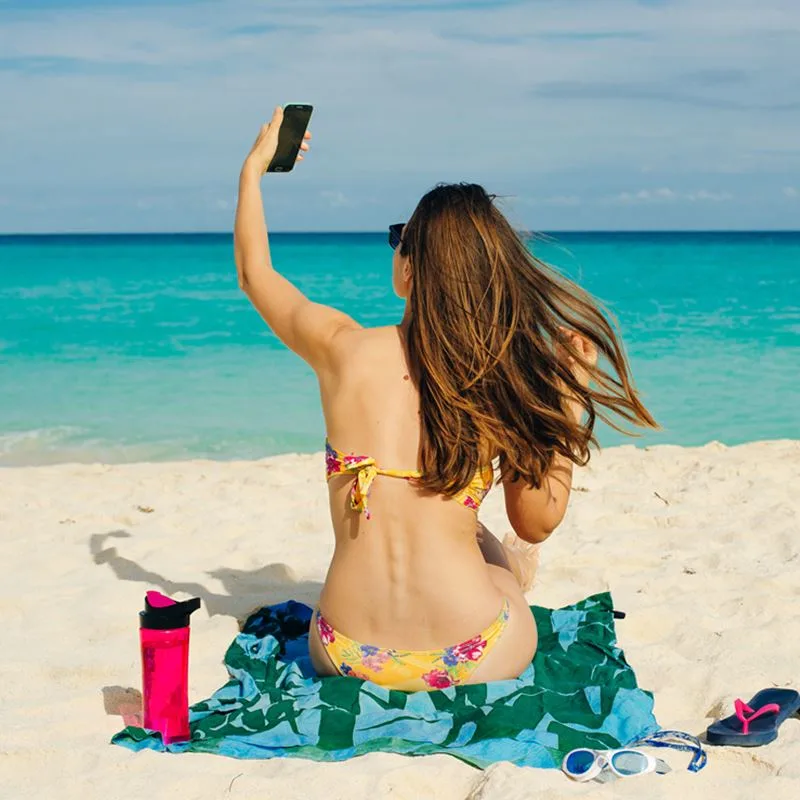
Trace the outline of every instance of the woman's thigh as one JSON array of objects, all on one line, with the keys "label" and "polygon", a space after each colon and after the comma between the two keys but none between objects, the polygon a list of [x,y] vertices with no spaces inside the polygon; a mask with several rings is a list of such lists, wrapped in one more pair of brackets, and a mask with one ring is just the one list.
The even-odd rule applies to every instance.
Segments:
[{"label": "woman's thigh", "polygon": [[508,569],[487,563],[491,578],[502,595],[509,600],[510,612],[508,622],[502,634],[469,677],[467,683],[477,683],[518,677],[530,663],[535,653],[538,642],[535,620],[525,597],[514,575]]}]

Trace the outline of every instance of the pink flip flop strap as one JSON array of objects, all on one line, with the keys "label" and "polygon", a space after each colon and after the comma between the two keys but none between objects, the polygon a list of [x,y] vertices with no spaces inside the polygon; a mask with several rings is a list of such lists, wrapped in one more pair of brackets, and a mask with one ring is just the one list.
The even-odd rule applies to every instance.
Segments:
[{"label": "pink flip flop strap", "polygon": [[[770,713],[778,713],[781,707],[775,703],[766,704],[755,711],[741,699],[735,699],[735,711],[738,718],[742,723],[742,734],[746,736],[749,732],[749,726],[750,722],[763,715]],[[745,712],[752,716],[745,717]]]}]

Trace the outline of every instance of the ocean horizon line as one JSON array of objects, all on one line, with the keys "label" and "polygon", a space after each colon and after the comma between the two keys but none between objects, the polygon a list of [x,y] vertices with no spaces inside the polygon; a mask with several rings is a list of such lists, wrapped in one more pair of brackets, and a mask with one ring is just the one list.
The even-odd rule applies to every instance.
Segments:
[{"label": "ocean horizon line", "polygon": [[[800,234],[800,228],[754,229],[578,229],[538,230],[520,229],[520,232],[536,236],[585,235],[623,236],[637,235],[646,236],[696,235],[757,235]],[[26,232],[0,232],[0,240],[9,239],[85,238],[188,237],[232,237],[233,230],[213,231],[71,231],[59,232],[55,231],[30,233]],[[367,236],[386,235],[386,229],[373,230],[284,230],[270,231],[269,236],[323,236],[362,235]]]}]

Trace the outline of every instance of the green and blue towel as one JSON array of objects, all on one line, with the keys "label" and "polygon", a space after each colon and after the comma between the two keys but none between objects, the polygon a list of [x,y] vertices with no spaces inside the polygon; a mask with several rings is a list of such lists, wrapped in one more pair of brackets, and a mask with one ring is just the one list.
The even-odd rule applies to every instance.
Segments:
[{"label": "green and blue towel", "polygon": [[539,634],[539,647],[531,664],[518,679],[454,687],[429,692],[403,693],[349,677],[316,677],[308,659],[308,632],[312,609],[294,601],[266,607],[250,616],[224,656],[230,680],[209,698],[190,708],[191,742],[164,745],[159,734],[129,725],[110,741],[136,751],[146,749],[174,752],[205,752],[240,758],[298,757],[333,762],[376,751],[414,755],[448,753],[480,768],[502,760],[521,766],[558,768],[565,754],[576,747],[612,748],[626,745],[660,729],[653,714],[653,695],[637,687],[636,676],[617,646],[611,595],[606,591],[559,610],[532,606]]}]

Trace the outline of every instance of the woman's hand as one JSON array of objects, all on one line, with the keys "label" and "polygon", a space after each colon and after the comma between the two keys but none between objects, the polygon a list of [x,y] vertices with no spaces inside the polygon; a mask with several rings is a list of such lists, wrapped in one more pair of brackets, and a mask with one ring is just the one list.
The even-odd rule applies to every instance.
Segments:
[{"label": "woman's hand", "polygon": [[[276,152],[280,127],[283,120],[283,110],[279,105],[274,111],[272,119],[263,126],[245,161],[244,169],[255,172],[259,176],[265,173]],[[300,147],[301,152],[297,155],[297,161],[303,160],[302,151],[309,151],[309,145],[304,141]],[[311,136],[311,132],[305,131],[304,140],[309,140]]]},{"label": "woman's hand", "polygon": [[[594,344],[576,332],[565,327],[559,326],[563,339],[575,348],[589,367],[597,364],[597,350]],[[584,388],[588,387],[590,380],[589,370],[573,356],[569,352],[562,341],[556,341],[555,348],[559,360],[568,366],[579,385]],[[582,421],[585,408],[584,404],[579,400],[574,391],[566,387],[559,377],[557,381],[560,386],[567,410],[579,425]]]},{"label": "woman's hand", "polygon": [[[593,367],[597,362],[597,348],[592,342],[576,332],[560,325],[561,331],[565,339],[578,351],[586,365]],[[590,381],[590,374],[587,368],[568,352],[564,345],[558,342],[556,348],[560,358],[569,366],[575,378],[582,387],[587,388]]]}]

